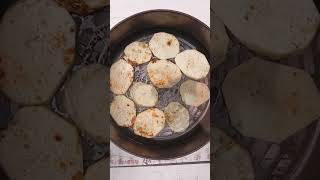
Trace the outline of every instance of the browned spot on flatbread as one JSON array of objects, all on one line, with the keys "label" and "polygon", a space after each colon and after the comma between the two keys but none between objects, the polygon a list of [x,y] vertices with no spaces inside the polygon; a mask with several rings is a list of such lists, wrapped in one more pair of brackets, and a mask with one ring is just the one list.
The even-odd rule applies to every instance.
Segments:
[{"label": "browned spot on flatbread", "polygon": [[153,109],[152,113],[152,117],[159,117],[155,111]]},{"label": "browned spot on flatbread", "polygon": [[138,130],[138,132],[143,136],[148,137],[152,137],[155,135],[151,132],[148,132],[146,129],[146,127],[140,127],[136,129]]},{"label": "browned spot on flatbread", "polygon": [[83,180],[84,179],[83,175],[79,170],[72,178],[71,180]]},{"label": "browned spot on flatbread", "polygon": [[168,40],[170,41],[167,41],[167,45],[170,46],[171,46],[172,42],[172,40]]},{"label": "browned spot on flatbread", "polygon": [[60,31],[59,31],[55,33],[54,32],[53,38],[54,42],[53,43],[55,44],[53,44],[55,48],[62,48],[66,46],[66,43],[67,41],[64,33]]},{"label": "browned spot on flatbread", "polygon": [[57,132],[54,136],[54,139],[58,142],[62,141],[63,139],[62,135],[58,133]]},{"label": "browned spot on flatbread", "polygon": [[68,65],[73,64],[74,60],[75,49],[73,48],[69,48],[65,50],[64,61],[64,63]]},{"label": "browned spot on flatbread", "polygon": [[134,124],[136,120],[136,116],[134,116],[131,120],[132,126]]},{"label": "browned spot on flatbread", "polygon": [[91,9],[90,8],[83,0],[55,0],[57,1],[59,5],[64,7],[69,11],[76,13],[84,14],[89,13]]}]

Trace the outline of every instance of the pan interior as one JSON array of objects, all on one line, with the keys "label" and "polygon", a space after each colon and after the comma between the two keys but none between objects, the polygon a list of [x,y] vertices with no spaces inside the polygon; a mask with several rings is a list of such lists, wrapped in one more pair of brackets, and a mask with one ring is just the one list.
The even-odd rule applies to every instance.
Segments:
[{"label": "pan interior", "polygon": [[[209,101],[203,104],[198,107],[190,106],[185,105],[182,100],[180,94],[179,89],[181,84],[185,81],[189,79],[182,72],[182,77],[179,83],[177,83],[173,88],[163,89],[155,87],[158,91],[159,99],[155,107],[162,110],[171,102],[176,101],[182,104],[188,109],[190,117],[190,124],[188,128],[183,132],[177,133],[172,131],[168,125],[166,124],[164,129],[155,137],[148,140],[155,141],[164,141],[173,140],[181,137],[185,135],[194,129],[197,125],[204,117],[209,107]],[[200,45],[195,41],[186,37],[181,34],[163,29],[154,29],[149,31],[138,33],[130,38],[123,42],[121,47],[117,48],[117,52],[110,56],[114,58],[110,59],[114,62],[123,57],[124,53],[123,52],[125,47],[132,42],[137,41],[144,42],[148,43],[152,37],[154,33],[159,32],[166,32],[175,35],[178,40],[180,44],[180,52],[190,49],[195,49],[205,54],[206,55]],[[148,76],[147,69],[148,62],[141,65],[135,66],[134,75],[134,81],[152,84]],[[129,131],[127,133],[133,136],[137,136],[133,133],[133,129],[131,128],[120,128],[124,131]],[[149,108],[136,105],[137,110],[137,114]],[[200,82],[207,84],[209,87],[209,74],[207,77],[200,80]],[[174,58],[168,60],[174,63]],[[125,95],[130,98],[128,91]],[[143,137],[135,137],[135,139],[140,139]],[[158,59],[153,56],[152,59]],[[114,122],[113,125],[117,126]]]}]

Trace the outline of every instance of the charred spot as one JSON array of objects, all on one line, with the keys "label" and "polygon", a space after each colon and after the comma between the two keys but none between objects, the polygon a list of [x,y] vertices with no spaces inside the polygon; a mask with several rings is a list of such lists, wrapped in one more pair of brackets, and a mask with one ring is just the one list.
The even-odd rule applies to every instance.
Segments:
[{"label": "charred spot", "polygon": [[62,135],[61,135],[57,133],[54,135],[54,139],[58,142],[62,141],[63,139]]},{"label": "charred spot", "polygon": [[131,105],[127,104],[128,107]]},{"label": "charred spot", "polygon": [[167,45],[170,46],[171,46],[172,42],[172,40],[168,40],[170,41],[167,41]]}]

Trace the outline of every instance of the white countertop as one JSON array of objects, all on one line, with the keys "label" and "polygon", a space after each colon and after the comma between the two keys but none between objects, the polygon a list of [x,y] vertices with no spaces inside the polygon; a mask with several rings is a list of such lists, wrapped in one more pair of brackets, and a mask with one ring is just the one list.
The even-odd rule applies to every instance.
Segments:
[{"label": "white countertop", "polygon": [[[208,163],[210,160],[210,143],[199,150],[191,154],[184,157],[170,160],[151,160],[137,157],[122,150],[111,142],[110,145],[110,176],[111,180],[122,180],[126,179],[135,180],[141,179],[164,180],[210,180],[210,164]],[[167,9],[179,11],[191,15],[205,23],[210,27],[210,0],[147,0],[111,0],[110,9],[110,28],[111,28],[124,19],[130,16],[143,11],[155,9]]]}]

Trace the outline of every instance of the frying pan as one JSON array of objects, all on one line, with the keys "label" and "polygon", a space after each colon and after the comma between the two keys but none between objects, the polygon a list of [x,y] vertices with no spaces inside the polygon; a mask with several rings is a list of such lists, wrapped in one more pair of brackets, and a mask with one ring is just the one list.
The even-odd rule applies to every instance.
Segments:
[{"label": "frying pan", "polygon": [[[148,41],[155,32],[167,32],[176,36],[180,43],[180,51],[191,48],[196,49],[204,54],[209,60],[210,35],[210,31],[208,27],[200,21],[186,14],[180,12],[168,10],[152,10],[136,14],[124,20],[111,29],[110,36],[110,64],[119,59],[125,46],[136,40],[143,41]],[[210,140],[210,123],[209,102],[204,105],[199,107],[196,111],[199,111],[201,115],[199,115],[184,133],[159,136],[151,139],[144,138],[136,135],[127,128],[120,128],[112,119],[110,128],[111,132],[110,137],[112,142],[113,142],[121,148],[131,153],[141,157],[155,159],[167,159],[180,157],[193,152],[205,145]],[[161,101],[164,96],[161,96],[161,93],[158,89]],[[179,94],[178,87],[174,93]],[[172,100],[168,97],[166,103]],[[210,64],[213,64],[210,59]]]}]

